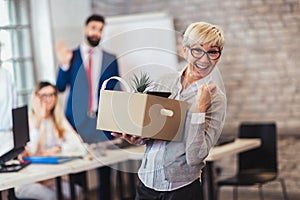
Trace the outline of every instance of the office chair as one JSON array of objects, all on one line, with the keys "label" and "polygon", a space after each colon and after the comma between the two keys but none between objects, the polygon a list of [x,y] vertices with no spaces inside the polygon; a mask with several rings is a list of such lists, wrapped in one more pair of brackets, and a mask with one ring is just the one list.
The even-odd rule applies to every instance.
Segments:
[{"label": "office chair", "polygon": [[277,142],[276,135],[277,135],[275,123],[260,124],[256,124],[242,123],[239,128],[239,138],[261,138],[261,146],[258,148],[244,152],[238,154],[238,167],[236,175],[232,177],[222,180],[217,181],[218,189],[222,186],[230,186],[234,187],[233,192],[233,196],[234,200],[236,200],[238,196],[238,186],[252,186],[257,185],[259,189],[260,199],[263,200],[264,198],[262,188],[263,184],[276,180],[280,181],[282,189],[284,199],[288,200],[284,179],[277,178],[278,173],[277,164]]}]

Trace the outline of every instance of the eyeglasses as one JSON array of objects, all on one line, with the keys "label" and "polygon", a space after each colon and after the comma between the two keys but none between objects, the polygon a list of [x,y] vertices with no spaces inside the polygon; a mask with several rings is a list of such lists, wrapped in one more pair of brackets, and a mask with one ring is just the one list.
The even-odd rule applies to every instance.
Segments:
[{"label": "eyeglasses", "polygon": [[46,93],[44,94],[37,94],[40,99],[43,100],[47,99],[48,98],[52,98],[56,97],[56,93],[47,93],[49,94]]},{"label": "eyeglasses", "polygon": [[186,47],[189,48],[193,57],[199,59],[203,57],[205,53],[207,55],[209,59],[214,60],[218,59],[221,55],[221,51],[211,50],[207,52],[199,48],[194,48]]}]

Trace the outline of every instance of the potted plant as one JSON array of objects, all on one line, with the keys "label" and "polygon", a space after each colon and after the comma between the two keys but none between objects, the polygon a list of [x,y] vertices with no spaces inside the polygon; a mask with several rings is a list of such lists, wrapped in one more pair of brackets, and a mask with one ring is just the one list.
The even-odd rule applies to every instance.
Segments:
[{"label": "potted plant", "polygon": [[169,92],[151,91],[149,89],[152,85],[153,87],[153,82],[150,78],[150,77],[147,73],[143,72],[142,71],[139,77],[135,74],[134,75],[132,80],[133,84],[132,87],[134,88],[134,92],[139,93],[145,93],[157,96],[166,97],[166,98],[170,96],[172,94]]},{"label": "potted plant", "polygon": [[140,76],[137,76],[135,73],[132,79],[133,85],[132,87],[134,88],[134,92],[139,93],[146,93],[147,89],[151,86],[152,82],[152,80],[151,80],[149,75],[147,73],[143,72],[141,72]]}]

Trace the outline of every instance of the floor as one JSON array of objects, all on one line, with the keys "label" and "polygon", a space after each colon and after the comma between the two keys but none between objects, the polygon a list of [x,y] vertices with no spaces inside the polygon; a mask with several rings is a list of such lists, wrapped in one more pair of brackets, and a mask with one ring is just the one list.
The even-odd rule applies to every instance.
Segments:
[{"label": "floor", "polygon": [[[249,189],[241,188],[239,191],[239,200],[259,200],[259,196],[258,189],[256,188]],[[283,200],[282,194],[277,192],[267,191],[265,191],[264,194],[264,200]],[[232,189],[230,188],[223,188],[225,189],[221,189],[219,200],[228,200],[233,199],[232,196]],[[97,191],[91,191],[89,195],[89,196],[88,200],[98,200],[97,197]],[[289,200],[298,200],[300,199],[300,195],[298,192],[297,194],[289,193]],[[119,198],[115,197],[111,200],[119,200]],[[133,200],[133,198],[128,198],[125,200]]]},{"label": "floor", "polygon": [[[259,193],[257,188],[253,187],[253,188],[249,189],[251,188],[245,189],[247,188],[240,188],[239,191],[239,200],[253,200],[260,199],[259,197]],[[283,200],[283,198],[282,193],[281,193],[277,191],[271,191],[267,190],[269,191],[264,191],[264,200]],[[223,188],[225,189],[221,189],[221,194],[220,192],[219,200],[228,200],[233,199],[232,196],[232,188]],[[298,193],[296,194],[290,193],[288,194],[289,200],[299,200],[300,198],[300,194]]]},{"label": "floor", "polygon": [[[259,196],[257,188],[240,188],[239,191],[239,200],[259,200]],[[283,200],[282,194],[279,192],[266,190],[268,191],[264,191],[264,200]],[[232,196],[232,189],[228,187],[228,188],[223,187],[225,188],[222,188],[219,196],[219,200],[229,200],[233,199]],[[88,195],[87,200],[98,200],[97,191],[95,190],[91,190]],[[289,193],[289,200],[299,200],[300,198],[300,194],[298,193]],[[114,191],[112,200],[120,200],[117,196],[117,191]],[[123,200],[134,200],[134,198],[130,198],[129,197],[122,199]],[[7,199],[5,198],[4,198],[2,199]]]}]

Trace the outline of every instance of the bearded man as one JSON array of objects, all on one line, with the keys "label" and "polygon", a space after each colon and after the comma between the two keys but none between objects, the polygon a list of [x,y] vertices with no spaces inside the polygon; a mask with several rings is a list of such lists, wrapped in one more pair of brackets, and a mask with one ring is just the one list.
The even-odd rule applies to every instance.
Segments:
[{"label": "bearded man", "polygon": [[[100,43],[105,23],[104,17],[100,15],[93,15],[87,18],[83,31],[84,35],[84,38],[79,47],[73,50],[69,50],[62,41],[56,45],[56,54],[59,65],[58,73],[56,83],[57,88],[59,92],[64,92],[68,87],[69,91],[67,100],[65,113],[67,118],[72,126],[80,135],[84,142],[91,144],[106,140],[113,139],[110,133],[101,131],[96,129],[97,117],[97,113],[101,112],[98,108],[98,104],[100,91],[103,81],[113,76],[119,76],[118,64],[116,56],[103,50]],[[99,186],[99,195],[101,200],[110,200],[110,175],[111,171],[109,166],[98,168]],[[112,80],[108,84],[106,89],[116,89],[116,82]]]}]

